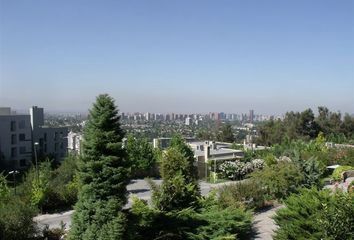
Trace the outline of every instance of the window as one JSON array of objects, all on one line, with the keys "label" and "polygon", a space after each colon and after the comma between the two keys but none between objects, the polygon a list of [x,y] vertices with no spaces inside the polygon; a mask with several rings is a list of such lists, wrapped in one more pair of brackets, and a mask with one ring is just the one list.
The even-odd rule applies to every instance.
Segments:
[{"label": "window", "polygon": [[54,151],[57,151],[58,149],[58,143],[55,143],[55,147]]},{"label": "window", "polygon": [[63,147],[64,145],[62,141],[60,144],[60,149],[61,149],[65,148]]},{"label": "window", "polygon": [[17,149],[18,148],[14,147],[12,148],[11,149],[11,157],[16,157],[17,155]]},{"label": "window", "polygon": [[25,141],[26,135],[22,133],[23,134],[19,134],[19,141]]},{"label": "window", "polygon": [[47,144],[44,144],[44,151],[46,154],[47,150]]},{"label": "window", "polygon": [[20,167],[24,167],[28,164],[26,164],[26,159],[21,159],[20,162]]},{"label": "window", "polygon": [[44,141],[47,141],[47,133],[44,133]]},{"label": "window", "polygon": [[26,154],[26,147],[25,146],[21,146],[19,149],[20,154]]},{"label": "window", "polygon": [[17,143],[16,138],[16,134],[12,134],[11,137],[11,144],[16,144]]},{"label": "window", "polygon": [[58,138],[58,132],[55,132],[54,136],[54,140],[57,140]]},{"label": "window", "polygon": [[19,123],[19,129],[24,129],[25,127],[25,121],[23,120],[22,119]]},{"label": "window", "polygon": [[15,121],[11,121],[11,131],[16,131],[16,122]]}]

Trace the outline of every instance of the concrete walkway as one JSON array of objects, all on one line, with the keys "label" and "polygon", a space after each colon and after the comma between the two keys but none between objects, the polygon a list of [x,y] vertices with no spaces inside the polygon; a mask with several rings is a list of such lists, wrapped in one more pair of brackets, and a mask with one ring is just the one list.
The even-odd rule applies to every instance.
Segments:
[{"label": "concrete walkway", "polygon": [[[275,213],[281,207],[274,207],[266,210],[260,213],[257,213],[254,217],[254,225],[253,227],[256,233],[253,239],[271,240],[273,232],[276,228],[276,226],[274,222],[271,218]],[[69,228],[71,224],[71,217],[74,211],[73,210],[65,212],[54,214],[49,214],[39,215],[33,219],[38,223],[40,228],[43,228],[46,224],[51,228],[59,228],[62,222],[64,223],[66,228]],[[132,203],[131,196],[134,195],[141,199],[145,200],[150,201],[151,197],[151,191],[149,186],[146,181],[142,180],[133,180],[127,187],[129,194],[129,200],[126,207],[130,207]],[[217,189],[225,185],[231,184],[234,182],[228,182],[216,184],[212,184],[204,182],[200,182],[200,189],[203,196],[206,196],[213,189]],[[161,184],[161,180],[154,180],[157,185]]]},{"label": "concrete walkway", "polygon": [[272,240],[273,238],[272,236],[277,227],[273,219],[272,218],[277,210],[283,207],[284,206],[277,206],[279,207],[274,207],[265,211],[262,212],[255,215],[254,220],[254,224],[253,228],[256,233],[256,235],[252,238],[255,240]]}]

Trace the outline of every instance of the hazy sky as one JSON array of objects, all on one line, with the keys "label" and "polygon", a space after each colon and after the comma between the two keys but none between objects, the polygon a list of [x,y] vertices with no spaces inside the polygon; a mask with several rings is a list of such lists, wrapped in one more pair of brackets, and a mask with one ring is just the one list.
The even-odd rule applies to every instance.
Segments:
[{"label": "hazy sky", "polygon": [[297,110],[324,105],[335,111],[354,113],[354,0],[294,0],[290,1],[252,0],[184,0],[132,0],[126,1],[110,0],[62,0],[58,1],[0,0],[0,106],[9,106],[22,110],[33,105],[44,106],[47,110],[72,111],[86,111],[99,93],[109,93],[114,97],[122,111],[181,112],[207,112],[211,111],[242,112],[254,109],[256,113],[282,113],[288,110]]}]

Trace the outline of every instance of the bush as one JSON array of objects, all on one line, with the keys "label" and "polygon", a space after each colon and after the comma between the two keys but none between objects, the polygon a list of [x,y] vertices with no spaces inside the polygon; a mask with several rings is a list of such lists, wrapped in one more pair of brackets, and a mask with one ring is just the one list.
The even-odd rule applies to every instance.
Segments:
[{"label": "bush", "polygon": [[264,165],[265,165],[264,160],[260,159],[255,159],[249,162],[242,162],[238,160],[232,161],[226,161],[220,164],[218,167],[220,174],[223,178],[226,178],[234,180],[238,179],[239,180],[244,178],[247,174],[251,173],[255,170],[259,170],[263,169]]},{"label": "bush", "polygon": [[52,175],[49,184],[46,200],[43,205],[43,210],[48,212],[72,208],[72,206],[76,203],[77,199],[78,183],[78,179],[76,175],[78,157],[74,155],[69,155],[61,164],[58,168],[52,171]]},{"label": "bush", "polygon": [[36,224],[32,219],[36,214],[36,209],[32,206],[22,201],[17,197],[10,197],[7,202],[2,200],[4,199],[0,199],[0,239],[12,240],[23,239],[30,239],[34,237],[38,232]]},{"label": "bush", "polygon": [[265,161],[262,159],[255,159],[251,161],[253,168],[253,170],[259,170],[263,169],[265,165]]},{"label": "bush", "polygon": [[326,190],[318,190],[313,188],[311,189],[302,189],[298,195],[293,194],[289,198],[285,200],[285,208],[278,210],[274,218],[275,222],[279,225],[279,229],[276,232],[274,239],[280,240],[295,239],[353,239],[354,235],[354,195],[340,192],[332,193]]},{"label": "bush", "polygon": [[227,207],[229,208],[221,208],[218,204],[215,195],[201,202],[202,207],[198,212],[191,208],[187,208],[180,211],[166,212],[150,208],[143,200],[135,199],[129,215],[130,227],[130,239],[138,240],[143,239],[188,239],[192,240],[211,239],[234,239],[238,237],[245,239],[250,235],[252,222],[252,215],[250,211],[246,211],[241,208]]},{"label": "bush", "polygon": [[342,177],[342,173],[348,170],[354,170],[354,167],[352,166],[340,166],[338,167],[334,170],[332,174],[332,178],[336,181],[340,181],[343,180]]},{"label": "bush", "polygon": [[252,174],[252,178],[260,184],[264,188],[271,198],[280,199],[284,198],[291,193],[296,192],[297,188],[303,183],[304,177],[299,168],[294,164],[290,162],[284,162],[282,161],[278,163],[267,167],[260,171],[257,171]]},{"label": "bush", "polygon": [[219,170],[221,171],[221,175],[225,178],[233,179],[233,180],[237,179],[241,179],[247,172],[245,167],[245,163],[238,160],[234,161],[227,161],[221,164],[220,163]]},{"label": "bush", "polygon": [[314,186],[318,188],[323,188],[322,184],[321,179],[325,171],[325,167],[322,162],[318,161],[315,157],[311,157],[307,160],[301,161],[300,168],[301,168],[304,175],[304,186],[310,188]]},{"label": "bush", "polygon": [[238,207],[243,206],[249,209],[259,209],[265,206],[265,190],[255,181],[251,179],[240,182],[237,182],[232,184],[223,186],[219,190],[219,202],[222,207]]},{"label": "bush", "polygon": [[189,239],[193,239],[197,240],[202,239],[235,239],[237,238],[242,239],[246,239],[250,236],[252,223],[252,213],[241,208],[230,207],[222,209],[215,205],[212,207],[204,210],[202,213],[198,214],[198,218],[207,222],[205,225],[199,225],[190,235]]},{"label": "bush", "polygon": [[66,234],[65,226],[66,228],[66,224],[64,224],[61,220],[60,227],[61,228],[49,228],[49,225],[45,225],[45,227],[42,231],[42,236],[43,234],[44,239],[49,240],[59,240],[64,238]]}]

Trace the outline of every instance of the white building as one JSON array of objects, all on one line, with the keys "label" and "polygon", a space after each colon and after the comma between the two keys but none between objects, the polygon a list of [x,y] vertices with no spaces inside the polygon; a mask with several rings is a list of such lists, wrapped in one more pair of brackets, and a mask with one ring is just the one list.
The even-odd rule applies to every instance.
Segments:
[{"label": "white building", "polygon": [[77,133],[70,131],[68,134],[68,148],[69,152],[79,154],[81,154],[81,145],[83,138],[82,134],[78,133]]},{"label": "white building", "polygon": [[196,142],[190,142],[189,144],[194,152],[195,157],[198,162],[202,162],[207,163],[207,162],[216,160],[217,161],[222,161],[239,159],[244,157],[244,152],[241,150],[230,149],[228,145],[224,143],[220,143],[212,141],[198,141]]},{"label": "white building", "polygon": [[199,141],[197,142],[193,142],[189,143],[194,152],[194,156],[196,161],[195,163],[198,170],[198,174],[199,178],[204,178],[208,176],[208,171],[210,173],[209,164],[213,162],[215,167],[217,162],[230,161],[243,158],[245,153],[241,150],[236,150],[228,148],[230,145],[226,143],[222,143],[211,141]]},{"label": "white building", "polygon": [[190,125],[192,124],[192,118],[188,117],[186,117],[185,121],[185,125],[189,126]]}]

